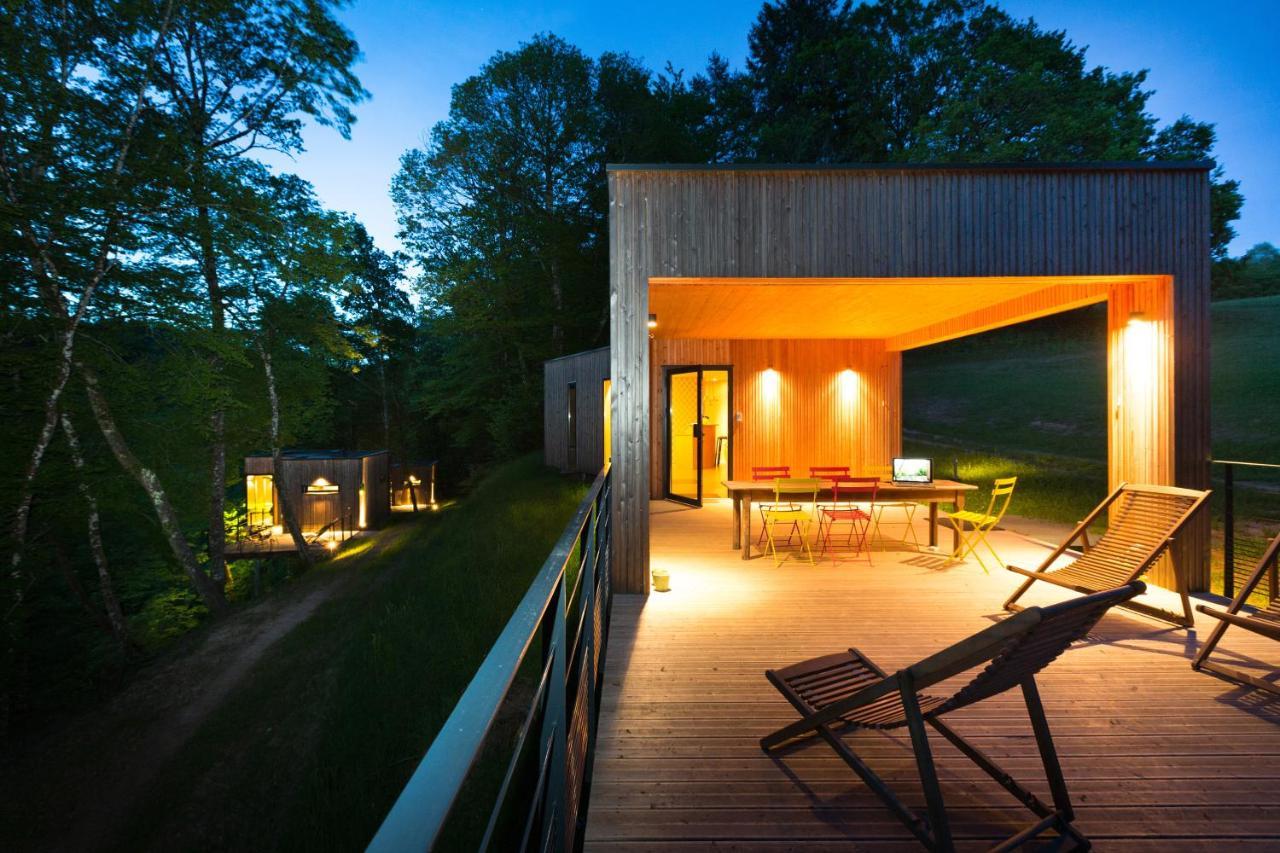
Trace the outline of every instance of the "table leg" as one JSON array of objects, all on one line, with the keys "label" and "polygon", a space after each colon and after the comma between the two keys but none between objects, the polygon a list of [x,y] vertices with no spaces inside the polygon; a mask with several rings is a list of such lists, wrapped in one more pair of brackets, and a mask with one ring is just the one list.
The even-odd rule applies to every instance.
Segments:
[{"label": "table leg", "polygon": [[741,499],[741,495],[734,494],[732,502],[733,509],[732,516],[733,521],[732,524],[731,547],[736,550],[740,548],[741,530]]},{"label": "table leg", "polygon": [[936,548],[938,541],[938,501],[929,500],[928,519],[928,539],[930,548]]},{"label": "table leg", "polygon": [[[961,549],[961,541],[958,526],[953,523],[953,535],[952,552],[953,556],[958,556]],[[953,497],[953,505],[956,512],[964,510],[965,500],[963,492],[956,492]]]},{"label": "table leg", "polygon": [[745,560],[749,559],[751,555],[752,533],[751,527],[752,519],[752,509],[750,492],[743,494],[742,509],[742,524],[741,541],[740,545],[742,553],[742,559]]}]

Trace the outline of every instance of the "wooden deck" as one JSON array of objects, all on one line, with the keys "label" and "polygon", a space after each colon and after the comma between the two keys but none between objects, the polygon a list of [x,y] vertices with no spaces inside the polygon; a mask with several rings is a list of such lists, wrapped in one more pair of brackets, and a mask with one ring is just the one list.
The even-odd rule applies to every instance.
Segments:
[{"label": "wooden deck", "polygon": [[[729,507],[720,502],[698,511],[653,503],[651,565],[671,571],[671,593],[615,597],[586,840],[587,850],[920,850],[907,831],[822,741],[793,746],[776,760],[760,751],[757,738],[795,718],[794,712],[763,677],[764,670],[855,645],[892,672],[1001,618],[1000,604],[1019,580],[1011,573],[985,575],[975,563],[955,564],[936,554],[876,553],[873,568],[861,563],[774,566],[767,558],[745,562],[729,546]],[[1113,610],[1086,643],[1076,646],[1040,676],[1041,691],[1078,815],[1077,825],[1102,850],[1280,849],[1280,702],[1190,669],[1198,637],[1207,636],[1206,616],[1193,632]],[[953,829],[962,849],[982,849],[1029,822],[1029,812],[931,731]],[[948,717],[954,726],[1047,799],[1021,695],[1014,691]],[[905,732],[854,734],[855,747],[914,807],[924,806]],[[1223,642],[1223,652],[1267,678],[1280,658],[1275,644],[1233,629]],[[1047,551],[1013,534],[996,533],[995,542],[1007,561],[1035,567]],[[1028,604],[1056,601],[1062,591],[1044,585],[1025,599]]]}]

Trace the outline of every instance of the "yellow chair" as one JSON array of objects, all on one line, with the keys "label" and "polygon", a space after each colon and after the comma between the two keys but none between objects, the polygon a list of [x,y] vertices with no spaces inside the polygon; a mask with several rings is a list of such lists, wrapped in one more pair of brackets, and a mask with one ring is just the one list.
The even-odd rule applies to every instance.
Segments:
[{"label": "yellow chair", "polygon": [[968,554],[972,554],[988,575],[990,571],[976,549],[979,544],[984,545],[996,561],[997,566],[1004,566],[1003,561],[987,539],[986,534],[995,528],[1008,510],[1018,477],[999,478],[994,481],[987,510],[982,513],[965,510],[947,513],[960,540],[957,559],[964,560]]},{"label": "yellow chair", "polygon": [[[814,519],[818,493],[823,484],[823,480],[811,478],[776,478],[775,483],[775,502],[762,512],[769,553],[773,556],[776,567],[781,565],[783,559],[779,554],[776,543],[775,530],[778,524],[786,525],[788,530],[799,533],[802,552],[807,555],[810,565],[816,564],[807,538]],[[803,506],[807,494],[808,507]],[[788,542],[792,533],[788,532]]]}]

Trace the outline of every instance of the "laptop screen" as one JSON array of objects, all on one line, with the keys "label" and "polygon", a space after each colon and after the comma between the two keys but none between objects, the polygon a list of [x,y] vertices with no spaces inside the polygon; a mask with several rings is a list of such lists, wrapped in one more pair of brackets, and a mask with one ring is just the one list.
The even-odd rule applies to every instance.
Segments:
[{"label": "laptop screen", "polygon": [[931,483],[933,479],[932,469],[934,460],[927,458],[909,458],[895,457],[892,461],[892,481],[902,483]]}]

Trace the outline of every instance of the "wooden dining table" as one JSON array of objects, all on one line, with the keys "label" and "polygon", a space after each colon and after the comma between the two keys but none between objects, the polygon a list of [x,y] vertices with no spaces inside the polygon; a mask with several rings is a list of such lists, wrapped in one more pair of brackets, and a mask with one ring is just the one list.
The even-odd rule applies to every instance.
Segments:
[{"label": "wooden dining table", "polygon": [[[947,480],[936,480],[930,485],[900,484],[882,481],[877,488],[876,502],[915,502],[928,504],[928,536],[930,548],[938,545],[938,508],[940,503],[951,503],[955,511],[964,509],[965,493],[978,489],[976,485]],[[743,559],[750,559],[753,542],[752,531],[752,501],[775,499],[774,481],[728,480],[722,482],[733,502],[732,548],[741,550]],[[831,482],[826,480],[827,484],[818,489],[818,500],[832,497]],[[960,546],[959,533],[953,529],[952,554],[958,553]]]}]

